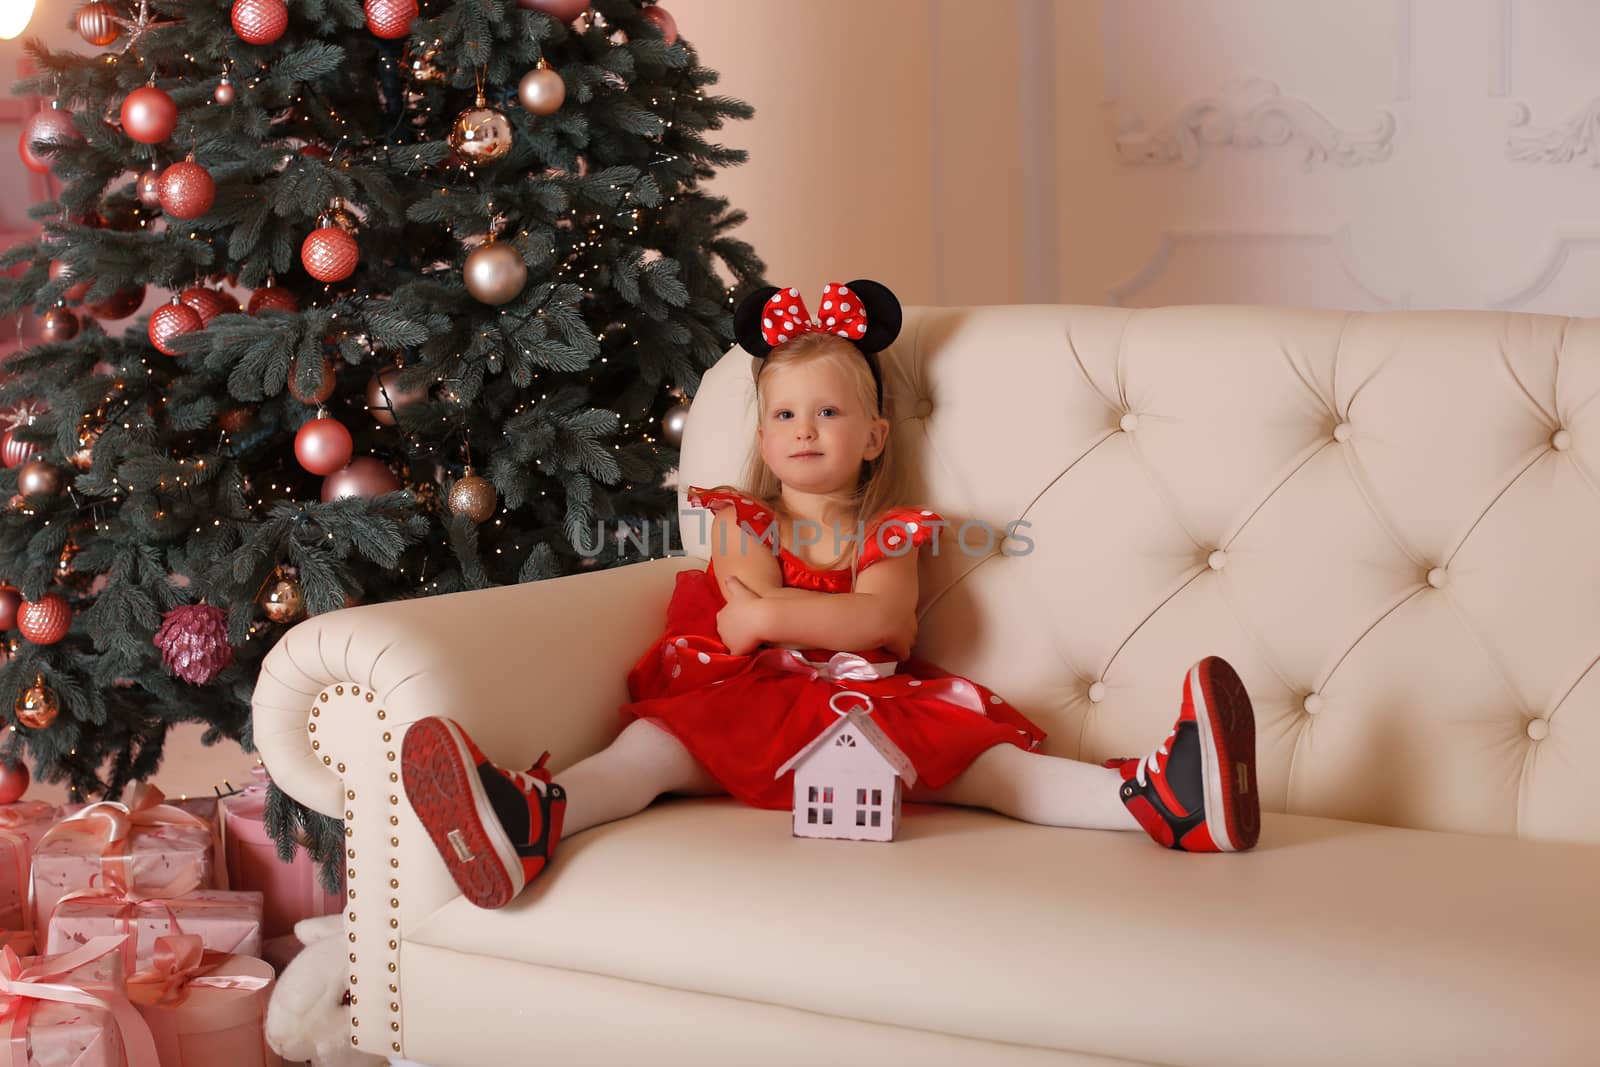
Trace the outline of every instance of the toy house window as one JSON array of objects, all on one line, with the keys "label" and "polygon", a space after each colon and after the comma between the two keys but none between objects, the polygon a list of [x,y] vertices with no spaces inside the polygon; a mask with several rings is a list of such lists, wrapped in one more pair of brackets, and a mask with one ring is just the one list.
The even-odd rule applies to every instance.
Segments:
[{"label": "toy house window", "polygon": [[873,789],[871,792],[871,804],[874,806],[881,806],[882,802],[882,793],[880,789]]},{"label": "toy house window", "polygon": [[866,811],[862,809],[858,809],[855,814],[856,818],[855,823],[858,827],[866,825]]},{"label": "toy house window", "polygon": [[854,735],[849,733],[843,733],[835,740],[835,747],[856,747],[856,743]]},{"label": "toy house window", "polygon": [[818,789],[815,785],[809,787],[808,792],[808,802],[813,803],[817,802],[818,798]]},{"label": "toy house window", "polygon": [[824,825],[832,825],[832,807],[824,807],[822,810],[822,821]]},{"label": "toy house window", "polygon": [[857,790],[856,801],[857,805],[865,806],[867,802],[867,790],[863,788],[858,788]]},{"label": "toy house window", "polygon": [[834,792],[833,787],[824,787],[823,792],[823,803],[828,804],[832,804],[834,801]]},{"label": "toy house window", "polygon": [[818,810],[814,807],[810,807],[808,810],[808,818],[807,820],[809,824],[816,824],[818,821]]},{"label": "toy house window", "polygon": [[872,827],[879,827],[881,824],[881,812],[876,810],[871,812],[871,818],[870,823]]}]

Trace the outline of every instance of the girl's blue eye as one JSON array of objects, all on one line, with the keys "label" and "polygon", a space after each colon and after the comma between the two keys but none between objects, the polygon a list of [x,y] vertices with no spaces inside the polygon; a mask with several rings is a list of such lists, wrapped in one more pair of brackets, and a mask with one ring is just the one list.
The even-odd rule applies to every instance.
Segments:
[{"label": "girl's blue eye", "polygon": [[781,420],[788,416],[791,413],[786,410],[782,410],[774,413],[774,417]]},{"label": "girl's blue eye", "polygon": [[826,407],[821,409],[823,414],[837,414],[838,409],[830,407]]}]

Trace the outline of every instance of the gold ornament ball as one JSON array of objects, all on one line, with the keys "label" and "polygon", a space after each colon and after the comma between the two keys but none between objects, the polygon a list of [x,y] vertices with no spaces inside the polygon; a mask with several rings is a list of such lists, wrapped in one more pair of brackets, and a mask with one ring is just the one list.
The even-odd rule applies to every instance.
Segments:
[{"label": "gold ornament ball", "polygon": [[22,466],[18,474],[18,491],[25,497],[56,495],[60,491],[62,482],[61,473],[54,465],[44,460],[34,460]]},{"label": "gold ornament ball", "polygon": [[473,250],[466,258],[464,276],[466,287],[473,297],[486,304],[497,305],[507,303],[521,293],[527,281],[528,269],[520,253],[513,245],[502,243],[487,243]]},{"label": "gold ornament ball", "polygon": [[281,576],[271,582],[263,593],[261,604],[267,617],[275,623],[284,623],[296,621],[304,616],[304,596],[299,582],[292,578]]},{"label": "gold ornament ball", "polygon": [[564,82],[559,73],[548,67],[539,67],[527,72],[520,81],[518,94],[521,105],[528,111],[536,115],[549,116],[559,110],[564,102],[566,92]]},{"label": "gold ornament ball", "polygon": [[686,403],[678,403],[667,410],[662,419],[662,431],[664,439],[675,448],[681,446],[683,435],[690,409],[690,405]]},{"label": "gold ornament ball", "polygon": [[475,523],[482,523],[494,514],[497,506],[497,495],[493,484],[485,478],[469,472],[452,486],[449,495],[449,503],[452,514],[465,516]]},{"label": "gold ornament ball", "polygon": [[14,705],[15,718],[23,726],[33,729],[43,729],[49,727],[59,715],[59,700],[57,694],[39,678],[33,685],[23,691],[17,698]]},{"label": "gold ornament ball", "polygon": [[460,112],[451,128],[449,143],[461,157],[471,163],[488,163],[502,158],[511,151],[513,136],[512,128],[506,117],[499,111],[486,106],[483,98],[479,96],[476,106]]}]

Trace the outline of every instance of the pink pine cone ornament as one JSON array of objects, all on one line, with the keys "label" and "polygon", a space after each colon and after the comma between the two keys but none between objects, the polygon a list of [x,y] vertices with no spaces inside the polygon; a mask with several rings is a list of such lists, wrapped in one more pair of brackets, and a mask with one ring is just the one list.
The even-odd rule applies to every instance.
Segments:
[{"label": "pink pine cone ornament", "polygon": [[180,679],[195,685],[206,685],[233,662],[236,653],[227,638],[227,613],[222,608],[206,604],[178,606],[166,613],[154,639],[156,646],[161,649],[165,666]]}]

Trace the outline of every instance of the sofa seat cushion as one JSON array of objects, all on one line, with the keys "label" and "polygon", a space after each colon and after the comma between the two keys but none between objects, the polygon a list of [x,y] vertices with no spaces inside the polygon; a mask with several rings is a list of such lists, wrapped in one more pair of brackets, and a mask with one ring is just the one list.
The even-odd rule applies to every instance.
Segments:
[{"label": "sofa seat cushion", "polygon": [[721,798],[673,800],[565,841],[553,867],[506,909],[485,913],[459,897],[415,927],[407,943],[947,1034],[1168,1064],[1347,1066],[1354,1063],[1573,1064],[1595,1055],[1590,1018],[1600,999],[1600,929],[1592,909],[1600,879],[1600,847],[1409,830],[1301,816],[1266,814],[1259,849],[1242,855],[1195,855],[1161,850],[1140,833],[1048,829],[977,811],[908,804],[898,840],[888,844],[795,839],[786,813],[750,809]]}]

